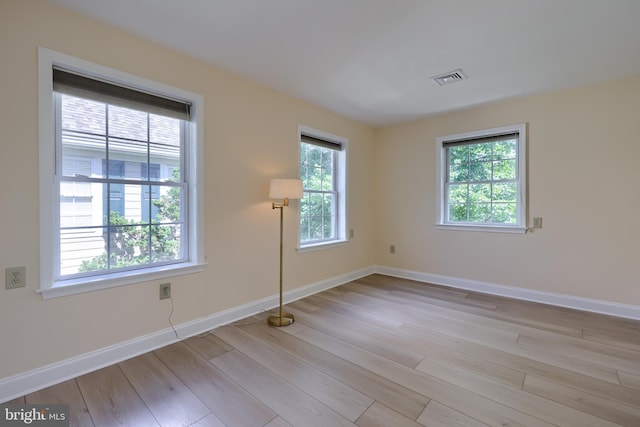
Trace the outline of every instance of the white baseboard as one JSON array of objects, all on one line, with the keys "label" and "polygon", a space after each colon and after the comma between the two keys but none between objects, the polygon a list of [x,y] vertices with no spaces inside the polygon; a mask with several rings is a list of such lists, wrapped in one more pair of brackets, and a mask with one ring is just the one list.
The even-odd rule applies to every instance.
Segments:
[{"label": "white baseboard", "polygon": [[[279,305],[278,294],[216,313],[211,315],[175,326],[176,333],[170,328],[107,347],[9,377],[0,380],[0,403],[8,401],[27,394],[62,382],[165,346],[186,338],[193,336],[273,308]],[[366,276],[376,272],[376,268],[372,266],[310,284],[287,292],[283,294],[283,302],[288,303]]]},{"label": "white baseboard", "polygon": [[477,281],[395,268],[380,266],[376,266],[376,273],[423,282],[506,297],[591,312],[636,320],[640,320],[640,306],[637,306],[579,297],[508,286]]}]

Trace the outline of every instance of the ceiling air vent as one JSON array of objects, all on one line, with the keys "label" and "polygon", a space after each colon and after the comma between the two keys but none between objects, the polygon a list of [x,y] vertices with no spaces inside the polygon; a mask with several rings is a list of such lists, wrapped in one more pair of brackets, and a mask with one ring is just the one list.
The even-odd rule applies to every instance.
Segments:
[{"label": "ceiling air vent", "polygon": [[435,82],[442,86],[459,81],[466,79],[466,77],[463,72],[459,69],[453,71],[433,77],[432,78]]}]

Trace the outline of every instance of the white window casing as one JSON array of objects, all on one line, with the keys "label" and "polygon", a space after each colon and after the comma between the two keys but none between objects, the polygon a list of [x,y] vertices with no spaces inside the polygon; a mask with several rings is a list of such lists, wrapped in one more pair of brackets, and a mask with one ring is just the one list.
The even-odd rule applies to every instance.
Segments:
[{"label": "white window casing", "polygon": [[[436,166],[436,208],[436,228],[446,230],[480,231],[510,233],[525,233],[527,229],[527,127],[526,123],[439,137],[436,140],[437,161]],[[450,150],[467,147],[491,146],[492,142],[496,144],[515,144],[515,157],[506,160],[515,162],[515,176],[503,180],[493,168],[503,160],[498,156],[481,161],[475,161],[470,158],[461,167],[463,171],[465,166],[469,166],[468,177],[452,178],[452,171],[457,167],[450,164]],[[472,203],[472,196],[467,195],[466,204],[457,205],[462,210],[464,218],[464,209],[481,206],[487,211],[485,219],[479,219],[470,214],[463,220],[451,211],[454,189],[463,189],[474,185],[486,188],[489,194],[483,203]],[[501,220],[494,212],[502,202],[494,200],[493,187],[510,185],[515,193],[512,199],[513,203],[502,203],[504,205],[515,204],[515,210],[508,216],[509,220]],[[471,169],[473,165],[486,166],[486,177],[473,179]]]},{"label": "white window casing", "polygon": [[[304,126],[299,126],[298,132],[300,167],[300,176],[303,181],[304,197],[300,202],[299,241],[298,252],[303,252],[327,248],[347,244],[347,166],[348,140],[344,138]],[[316,147],[332,156],[333,162],[333,169],[331,175],[331,185],[329,189],[324,184],[320,190],[304,188],[304,175],[305,171],[304,161],[301,157],[305,146],[310,147]],[[311,235],[305,232],[304,225],[308,224],[309,218],[304,218],[303,205],[305,198],[312,194],[316,197],[326,197],[334,200],[334,214],[329,224],[330,215],[322,215],[322,221],[326,231],[321,235]],[[315,220],[321,220],[317,216]]]},{"label": "white window casing", "polygon": [[[132,75],[40,47],[38,53],[39,134],[40,210],[40,292],[45,299],[105,288],[165,278],[200,271],[204,269],[203,172],[203,144],[204,98],[200,95]],[[96,194],[102,194],[103,180],[89,178],[82,183],[83,170],[96,177],[104,172],[104,162],[97,158],[65,155],[65,162],[74,162],[63,167],[76,168],[76,178],[66,177],[61,168],[60,144],[57,138],[55,111],[60,109],[60,94],[54,94],[54,69],[68,71],[70,75],[78,74],[92,80],[107,82],[116,87],[122,87],[172,100],[178,100],[191,106],[189,118],[184,121],[183,150],[181,155],[184,187],[183,205],[188,215],[183,218],[187,246],[184,251],[185,256],[177,262],[164,265],[151,265],[136,269],[80,275],[67,274],[60,270],[61,251],[60,242],[60,203],[68,203],[64,209],[74,209],[82,214],[81,218],[101,217],[103,213],[96,201],[91,208],[83,196],[97,198]],[[131,202],[126,215],[140,216],[142,207],[140,185],[128,185],[123,181],[123,197]],[[120,160],[122,171],[126,170],[127,178],[140,183],[140,163],[124,157]],[[72,96],[91,97],[90,93],[84,92],[72,81],[62,90]],[[80,188],[73,197],[64,197],[63,188]],[[62,197],[57,200],[58,188]]]}]

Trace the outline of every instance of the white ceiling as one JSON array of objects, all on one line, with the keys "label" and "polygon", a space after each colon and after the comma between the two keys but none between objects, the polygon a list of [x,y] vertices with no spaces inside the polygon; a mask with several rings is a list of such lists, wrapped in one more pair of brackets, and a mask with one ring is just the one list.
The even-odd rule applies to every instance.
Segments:
[{"label": "white ceiling", "polygon": [[[640,0],[144,0],[49,0],[166,46],[192,55],[243,76],[374,126],[383,126],[506,98],[622,77],[640,73]],[[430,77],[461,68],[469,79],[446,86],[438,86]]]}]

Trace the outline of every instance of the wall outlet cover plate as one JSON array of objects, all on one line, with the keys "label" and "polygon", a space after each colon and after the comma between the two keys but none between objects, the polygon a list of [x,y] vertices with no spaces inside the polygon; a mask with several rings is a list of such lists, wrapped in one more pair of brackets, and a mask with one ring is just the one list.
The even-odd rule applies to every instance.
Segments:
[{"label": "wall outlet cover plate", "polygon": [[17,267],[7,268],[5,271],[5,285],[6,289],[14,289],[19,288],[26,287],[26,267],[22,266],[23,267]]}]

